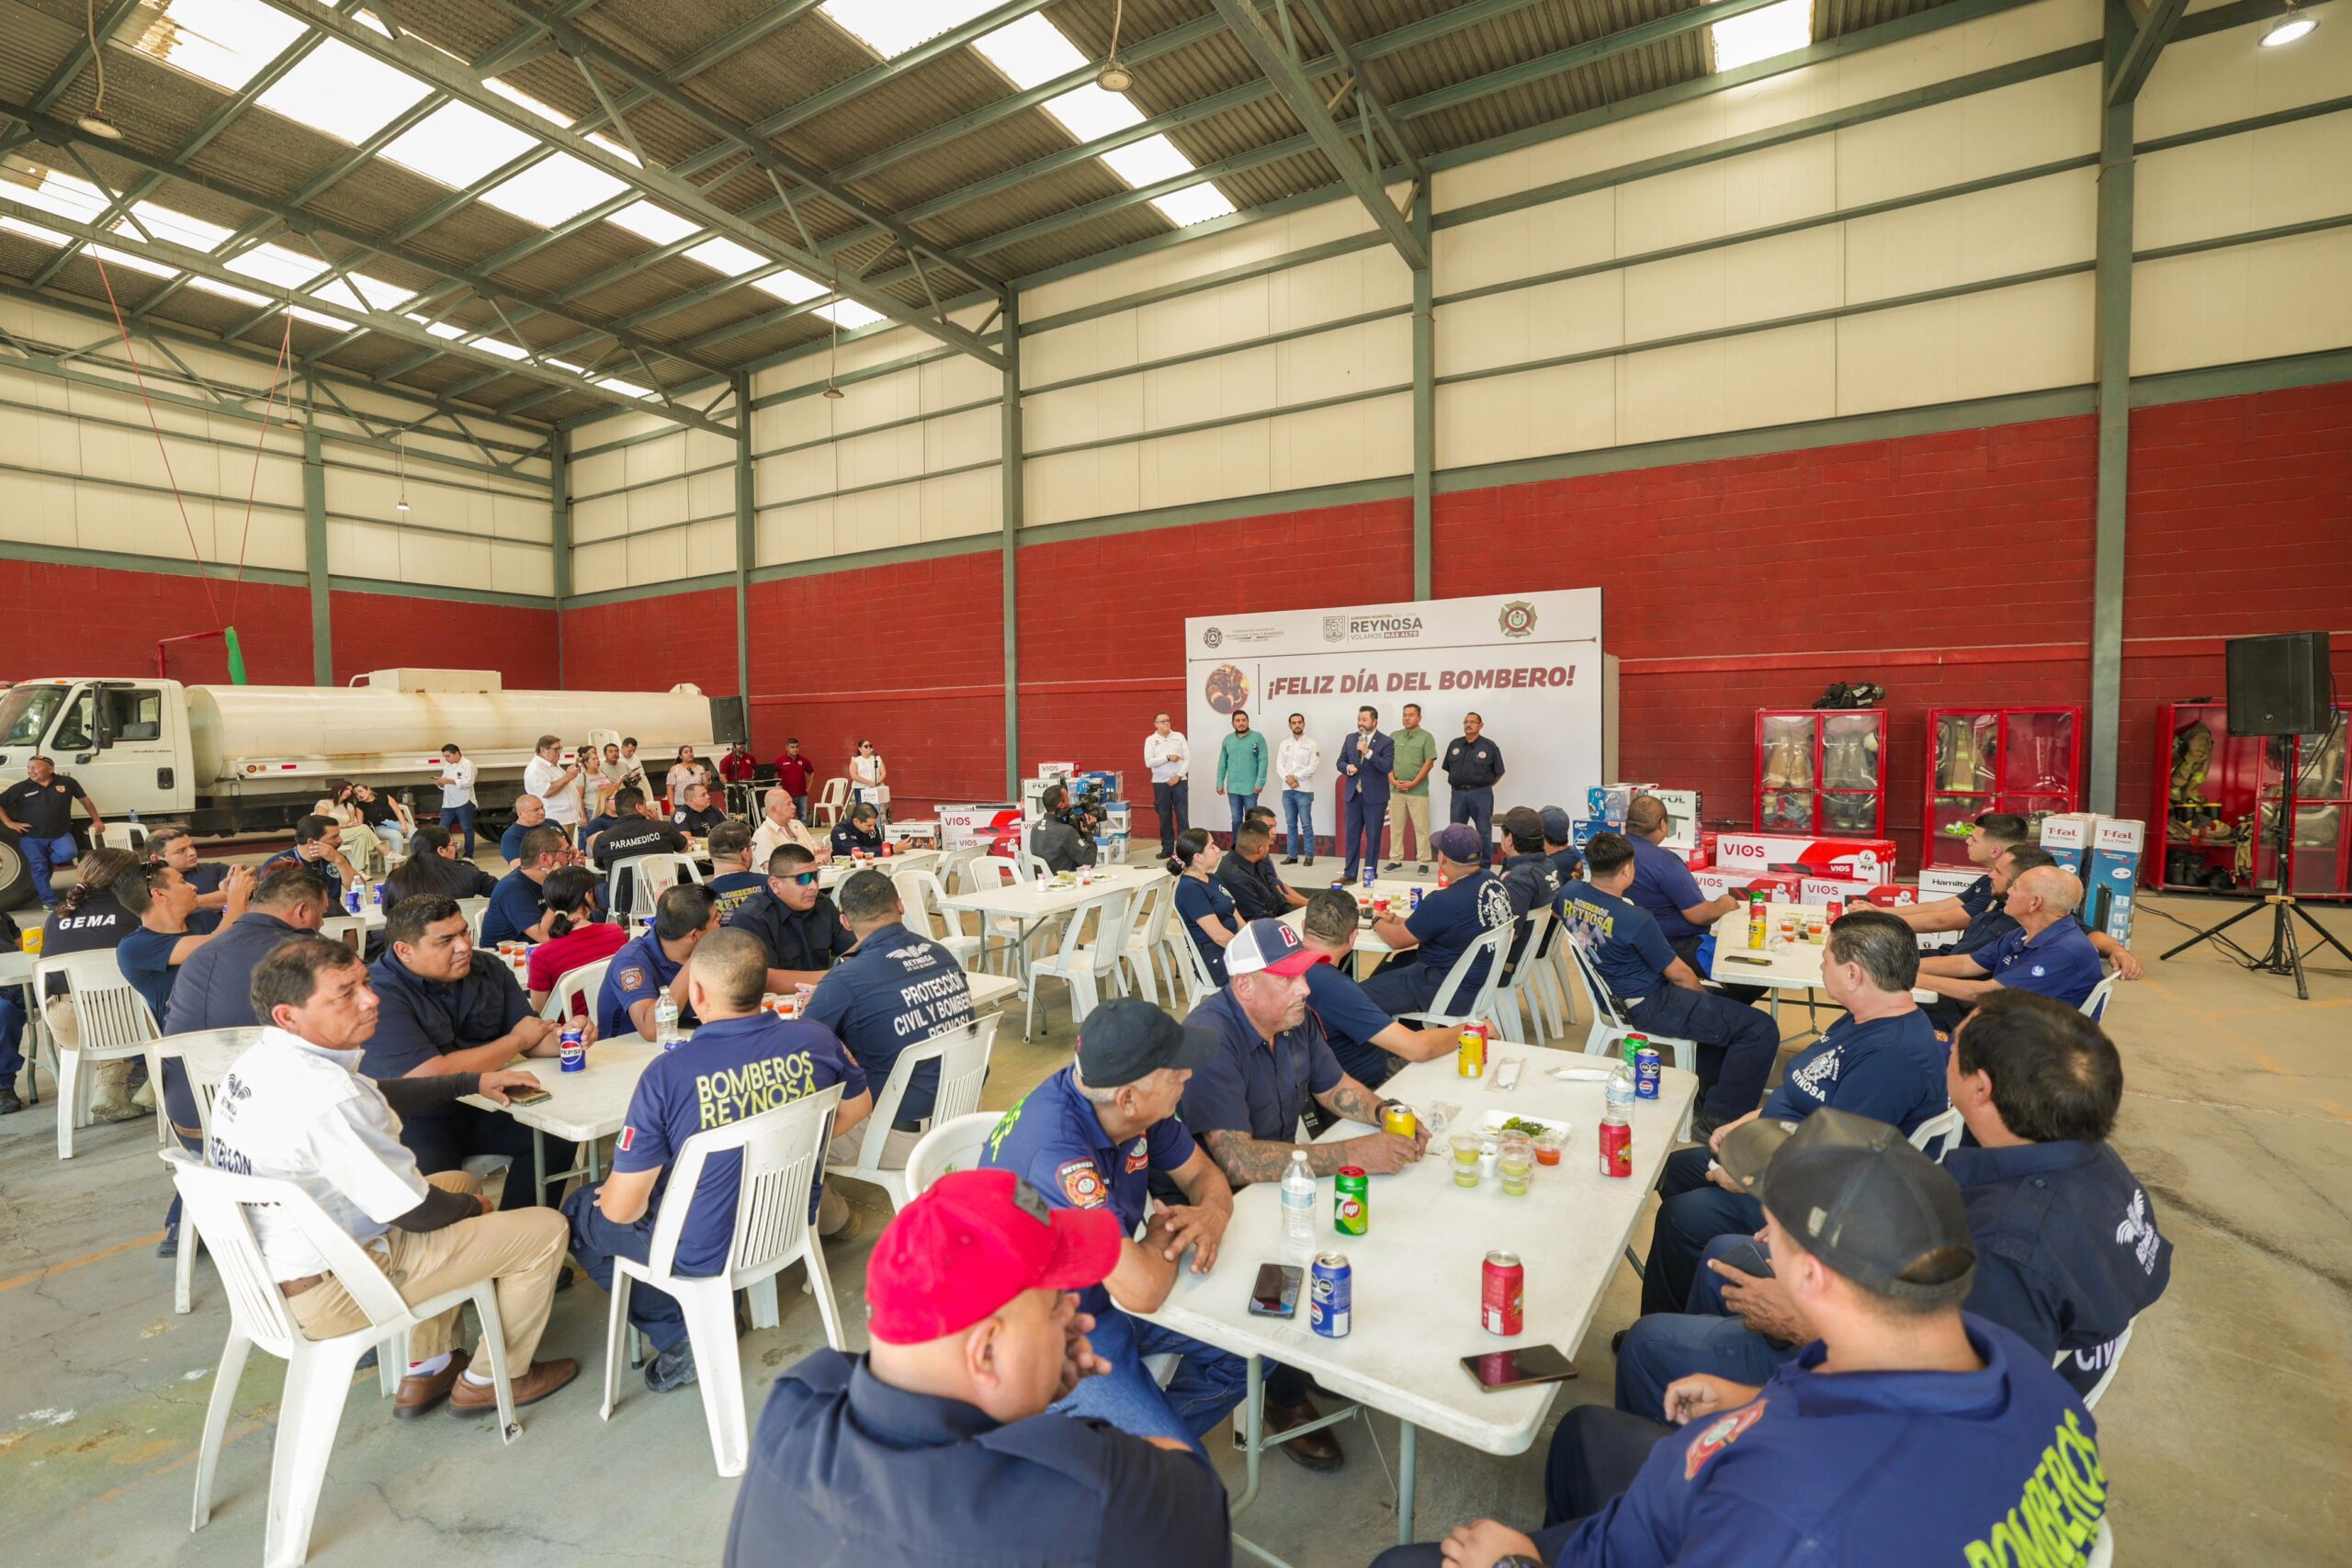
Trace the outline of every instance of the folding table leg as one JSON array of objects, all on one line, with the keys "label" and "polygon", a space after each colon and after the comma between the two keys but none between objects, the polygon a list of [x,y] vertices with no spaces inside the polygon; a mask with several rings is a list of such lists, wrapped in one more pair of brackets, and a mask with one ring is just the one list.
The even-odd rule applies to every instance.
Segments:
[{"label": "folding table leg", "polygon": [[1417,1477],[1417,1427],[1408,1420],[1400,1422],[1400,1445],[1398,1480],[1398,1545],[1413,1542]]}]

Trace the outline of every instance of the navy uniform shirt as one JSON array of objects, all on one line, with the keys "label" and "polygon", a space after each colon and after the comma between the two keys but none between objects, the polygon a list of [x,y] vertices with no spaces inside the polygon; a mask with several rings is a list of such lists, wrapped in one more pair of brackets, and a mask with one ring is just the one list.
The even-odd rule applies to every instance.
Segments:
[{"label": "navy uniform shirt", "polygon": [[73,953],[115,950],[125,936],[141,928],[139,920],[123,908],[110,890],[91,892],[71,914],[62,904],[51,910],[42,923],[41,957],[54,957]]},{"label": "navy uniform shirt", "polygon": [[1457,736],[1447,747],[1441,765],[1452,787],[1457,790],[1491,787],[1503,774],[1504,765],[1500,749],[1483,732],[1476,743]]},{"label": "navy uniform shirt", "polygon": [[258,1022],[249,997],[253,970],[267,953],[284,942],[310,933],[271,914],[251,910],[218,932],[181,965],[170,997],[170,1015],[164,1022],[166,1034],[215,1029],[254,1026]]},{"label": "navy uniform shirt", "polygon": [[1176,879],[1174,891],[1175,915],[1200,954],[1213,984],[1221,987],[1227,980],[1223,950],[1197,924],[1202,918],[1212,918],[1229,931],[1238,932],[1242,922],[1237,912],[1236,901],[1227,888],[1216,880],[1184,875]]},{"label": "navy uniform shirt", "polygon": [[[657,935],[649,927],[613,954],[595,1003],[599,1038],[610,1039],[636,1035],[637,1030],[629,1016],[629,1008],[639,1000],[657,1000],[660,991],[673,984],[682,965],[667,956]],[[680,1024],[692,1028],[695,1016],[684,994],[673,990],[672,998],[681,1010]]]},{"label": "navy uniform shirt", "polygon": [[1576,882],[1564,888],[1559,908],[1571,939],[1581,948],[1621,1010],[1639,1000],[1659,994],[1668,983],[1664,973],[1678,959],[1650,912],[1629,900],[1603,892],[1588,882]]},{"label": "navy uniform shirt", "polygon": [[2077,1009],[2104,976],[2104,964],[2085,930],[2071,918],[2065,916],[2030,940],[2020,926],[1968,957],[2002,987],[2048,996]]},{"label": "navy uniform shirt", "polygon": [[1547,857],[1553,865],[1558,885],[1563,888],[1583,870],[1584,858],[1580,851],[1572,846],[1547,852]]},{"label": "navy uniform shirt", "polygon": [[1635,874],[1625,897],[1650,913],[1669,942],[1702,934],[1705,928],[1695,925],[1681,914],[1683,909],[1709,902],[1681,856],[1643,838],[1627,833],[1634,852]]},{"label": "navy uniform shirt", "polygon": [[272,855],[255,869],[255,882],[260,882],[282,865],[294,865],[307,872],[323,893],[325,900],[325,913],[329,918],[346,912],[343,903],[344,886],[340,874],[332,863],[322,860],[305,860],[297,850],[289,849]]},{"label": "navy uniform shirt", "polygon": [[545,911],[543,886],[518,870],[511,871],[497,882],[483,915],[479,940],[482,945],[492,947],[501,941],[526,941],[526,929],[538,923]]},{"label": "navy uniform shirt", "polygon": [[[202,897],[220,892],[231,867],[223,863],[201,862],[183,874],[183,878]],[[187,922],[189,934],[209,934],[220,929],[225,910],[221,908],[200,908],[191,912]]]},{"label": "navy uniform shirt", "polygon": [[744,871],[715,874],[705,886],[718,899],[722,924],[731,923],[733,914],[756,895],[766,889],[768,878],[763,873]]},{"label": "navy uniform shirt", "polygon": [[[687,846],[684,835],[668,820],[634,816],[618,820],[599,838],[594,858],[609,874],[619,863],[650,853],[685,854]],[[633,912],[634,877],[623,876],[618,882],[615,914],[625,919]]]},{"label": "navy uniform shirt", "polygon": [[[615,1145],[611,1168],[615,1173],[660,1169],[646,1212],[657,1215],[671,1175],[690,1136],[799,1100],[839,1083],[845,1101],[867,1092],[867,1080],[831,1032],[809,1022],[783,1020],[764,1011],[702,1025],[683,1047],[658,1054],[642,1070]],[[729,1150],[707,1160],[676,1247],[677,1271],[696,1277],[716,1274],[724,1267],[733,1235],[740,1189],[741,1152]],[[821,1168],[809,1212],[821,1195]]]},{"label": "navy uniform shirt", "polygon": [[72,802],[78,799],[88,801],[83,787],[71,776],[54,773],[47,785],[35,784],[29,778],[21,779],[0,794],[0,808],[28,827],[31,838],[50,840],[71,834]]},{"label": "navy uniform shirt", "polygon": [[2146,1192],[2110,1146],[2072,1141],[1997,1148],[1965,1146],[1951,1149],[1944,1163],[1961,1189],[1979,1260],[1966,1307],[2022,1337],[2044,1359],[2067,1351],[2058,1370],[2078,1391],[2088,1392],[2113,1359],[2113,1343],[2135,1314],[2155,1302],[2167,1287],[2172,1245],[2159,1235]]},{"label": "navy uniform shirt", "polygon": [[560,829],[561,825],[545,822],[528,825],[517,821],[509,825],[503,832],[500,842],[500,852],[503,858],[510,863],[518,861],[520,857],[522,838],[538,826],[555,826]]},{"label": "navy uniform shirt", "polygon": [[671,821],[691,837],[705,837],[714,828],[724,823],[728,818],[727,813],[718,807],[707,807],[698,810],[682,807],[672,813]]},{"label": "navy uniform shirt", "polygon": [[1894,1016],[1860,1022],[1845,1014],[1789,1062],[1781,1084],[1766,1101],[1759,1115],[1765,1120],[1801,1120],[1824,1105],[1894,1125],[1907,1136],[1923,1121],[1948,1108],[1945,1069],[1946,1047],[1925,1013],[1916,1009]]},{"label": "navy uniform shirt", "polygon": [[[961,965],[944,946],[896,923],[870,931],[855,953],[840,960],[817,985],[803,1016],[837,1034],[876,1086],[878,1097],[902,1049],[968,1023],[973,1013],[968,984]],[[915,1067],[893,1119],[896,1123],[916,1122],[931,1116],[936,1095],[938,1066],[934,1060]],[[830,901],[820,901],[820,908],[830,913]]]},{"label": "navy uniform shirt", "polygon": [[[1428,895],[1405,920],[1406,929],[1417,939],[1417,961],[1431,970],[1439,985],[1472,942],[1487,930],[1510,923],[1514,917],[1510,893],[1493,874],[1482,868],[1461,880]],[[1473,966],[1459,999],[1465,1007],[1483,984],[1487,964],[1484,960]]]},{"label": "navy uniform shirt", "polygon": [[1499,868],[1499,879],[1505,887],[1519,931],[1509,948],[1511,960],[1516,963],[1527,933],[1532,910],[1551,906],[1556,899],[1560,889],[1559,876],[1550,858],[1540,852],[1511,854]]},{"label": "navy uniform shirt", "polygon": [[2020,928],[2005,909],[2005,898],[1993,891],[1989,875],[1982,875],[1955,896],[1970,919],[1957,940],[1943,956],[1971,955]]},{"label": "navy uniform shirt", "polygon": [[1178,1109],[1187,1130],[1200,1141],[1216,1130],[1238,1131],[1258,1140],[1286,1142],[1295,1139],[1298,1122],[1312,1096],[1328,1092],[1340,1082],[1344,1074],[1311,1007],[1299,1025],[1282,1032],[1269,1046],[1228,987],[1204,1000],[1183,1021],[1216,1032],[1219,1039],[1219,1051],[1193,1073]]},{"label": "navy uniform shirt", "polygon": [[1319,1021],[1331,1052],[1348,1075],[1370,1088],[1377,1088],[1404,1065],[1403,1060],[1370,1042],[1396,1021],[1368,997],[1362,985],[1333,962],[1319,962],[1307,971],[1309,1013]]},{"label": "navy uniform shirt", "polygon": [[871,856],[878,856],[881,851],[882,840],[878,823],[875,830],[862,833],[851,821],[843,820],[833,828],[831,834],[831,846],[836,857],[848,857],[860,850]]},{"label": "navy uniform shirt", "polygon": [[125,935],[116,950],[117,964],[124,976],[145,999],[160,1029],[169,1011],[169,1001],[178,972],[169,962],[171,952],[188,932],[156,932],[141,926]]},{"label": "navy uniform shirt", "polygon": [[[1198,1146],[1180,1119],[1170,1115],[1129,1140],[1113,1140],[1103,1128],[1099,1115],[1073,1081],[1074,1068],[1063,1067],[1035,1088],[1000,1120],[984,1145],[977,1167],[1009,1170],[1025,1179],[1052,1208],[1107,1208],[1116,1215],[1122,1233],[1132,1238],[1144,1222],[1152,1171],[1170,1175],[1191,1160]],[[1099,1315],[1113,1307],[1106,1287],[1099,1283],[1080,1292],[1079,1311]]]},{"label": "navy uniform shirt", "polygon": [[2037,1543],[2051,1527],[2088,1543],[2103,1511],[2106,1485],[2093,1417],[2037,1352],[2003,1328],[1971,1314],[1963,1317],[1971,1345],[1986,1364],[1978,1371],[1817,1372],[1827,1350],[1818,1340],[1779,1369],[1749,1404],[1676,1429],[1658,1440],[1631,1486],[1590,1517],[1535,1533],[1548,1568],[1728,1568],[1747,1564],[1991,1563],[2045,1560]]},{"label": "navy uniform shirt", "polygon": [[1251,863],[1236,852],[1226,853],[1214,874],[1217,883],[1227,892],[1242,921],[1280,917],[1288,912],[1290,906],[1280,891],[1282,886],[1270,852],[1259,863]]},{"label": "navy uniform shirt", "polygon": [[941,1564],[1035,1565],[1120,1564],[1122,1568],[1230,1568],[1231,1540],[1223,1483],[1198,1453],[1165,1450],[1098,1420],[1050,1411],[1007,1425],[964,1402],[899,1390],[876,1379],[865,1359],[820,1348],[777,1378],[759,1423],[729,1536],[727,1568],[769,1568],[785,1562],[882,1568],[940,1568]]},{"label": "navy uniform shirt", "polygon": [[770,968],[798,971],[829,971],[854,942],[829,895],[820,893],[808,910],[794,910],[770,889],[763,889],[744,901],[726,921],[729,926],[758,936],[767,949]]},{"label": "navy uniform shirt", "polygon": [[[477,953],[467,974],[454,982],[435,981],[414,974],[390,950],[369,965],[369,979],[380,1003],[375,1032],[363,1047],[360,1073],[375,1079],[399,1078],[452,1051],[483,1045],[506,1034],[532,1013],[528,1001],[509,967],[491,955]],[[410,1115],[456,1114],[456,1106],[446,1110]]]}]

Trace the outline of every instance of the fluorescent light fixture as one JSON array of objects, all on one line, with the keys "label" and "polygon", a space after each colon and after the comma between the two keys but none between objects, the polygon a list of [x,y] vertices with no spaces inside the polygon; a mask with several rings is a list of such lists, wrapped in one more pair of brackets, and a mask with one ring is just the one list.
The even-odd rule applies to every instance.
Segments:
[{"label": "fluorescent light fixture", "polygon": [[454,189],[464,189],[538,144],[536,139],[469,105],[451,102],[432,113],[382,148],[380,157]]},{"label": "fluorescent light fixture", "polygon": [[491,188],[480,198],[485,203],[540,227],[551,228],[612,197],[627,188],[624,182],[568,153],[560,152]]},{"label": "fluorescent light fixture", "polygon": [[334,39],[325,39],[257,99],[260,105],[288,118],[353,145],[359,144],[426,95],[426,84],[395,67],[376,60]]},{"label": "fluorescent light fixture", "polygon": [[1156,135],[1099,155],[1101,160],[1131,187],[1142,187],[1191,172],[1195,165],[1163,135]]},{"label": "fluorescent light fixture", "polygon": [[825,0],[819,9],[835,24],[867,45],[887,61],[994,8],[1001,0]]},{"label": "fluorescent light fixture", "polygon": [[729,239],[718,236],[681,253],[686,257],[729,277],[738,276],[769,264],[768,260],[748,247]]},{"label": "fluorescent light fixture", "polygon": [[2315,30],[2319,24],[2317,18],[2291,10],[2274,23],[2259,41],[2262,48],[2278,48],[2296,42]]},{"label": "fluorescent light fixture", "polygon": [[1043,107],[1082,144],[1143,122],[1144,114],[1130,99],[1089,84],[1050,99]]},{"label": "fluorescent light fixture", "polygon": [[1234,205],[1214,183],[1205,182],[1154,199],[1149,204],[1177,227],[1182,228],[1231,214],[1237,210]]},{"label": "fluorescent light fixture", "polygon": [[752,281],[752,287],[790,303],[800,303],[824,297],[831,291],[825,287],[796,272],[786,269]]},{"label": "fluorescent light fixture", "polygon": [[1708,27],[1716,72],[1724,72],[1808,47],[1812,41],[1812,0],[1785,0]]},{"label": "fluorescent light fixture", "polygon": [[266,64],[300,39],[306,30],[303,22],[254,0],[164,0],[135,46],[139,51],[232,93],[240,89]]},{"label": "fluorescent light fixture", "polygon": [[1084,68],[1089,62],[1066,36],[1041,14],[1033,13],[981,37],[970,46],[998,68],[1016,86],[1026,90]]},{"label": "fluorescent light fixture", "polygon": [[607,220],[656,244],[666,245],[686,238],[698,231],[698,226],[655,203],[640,199],[609,215]]},{"label": "fluorescent light fixture", "polygon": [[252,306],[267,306],[273,302],[266,297],[198,275],[190,274],[186,280],[189,288],[225,298]]},{"label": "fluorescent light fixture", "polygon": [[644,399],[655,396],[651,389],[615,378],[603,378],[595,381],[596,386],[634,398]]},{"label": "fluorescent light fixture", "polygon": [[272,244],[261,244],[223,262],[229,269],[266,283],[287,288],[301,288],[328,267],[323,261]]},{"label": "fluorescent light fixture", "polygon": [[584,377],[589,373],[582,366],[560,359],[550,358],[544,362],[554,367]]},{"label": "fluorescent light fixture", "polygon": [[880,313],[853,300],[842,299],[834,303],[818,308],[813,313],[833,322],[844,330],[856,330],[886,319]]}]

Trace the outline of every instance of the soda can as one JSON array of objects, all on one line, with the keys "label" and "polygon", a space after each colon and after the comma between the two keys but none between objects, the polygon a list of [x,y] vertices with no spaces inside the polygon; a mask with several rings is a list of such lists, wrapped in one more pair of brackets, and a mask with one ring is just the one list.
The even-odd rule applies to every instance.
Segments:
[{"label": "soda can", "polygon": [[1382,1125],[1385,1132],[1408,1138],[1413,1136],[1417,1128],[1417,1118],[1413,1109],[1400,1104],[1392,1104],[1383,1111]]},{"label": "soda can", "polygon": [[1362,877],[1362,884],[1368,891],[1372,886],[1375,879],[1375,865],[1368,862],[1363,869]]},{"label": "soda can", "polygon": [[1465,1027],[1458,1032],[1457,1070],[1460,1077],[1474,1079],[1483,1076],[1486,1063],[1486,1037],[1484,1032],[1474,1027]]},{"label": "soda can", "polygon": [[1634,1067],[1637,1099],[1656,1100],[1660,1096],[1662,1060],[1658,1050],[1645,1046],[1638,1054]]},{"label": "soda can", "polygon": [[1645,1036],[1638,1032],[1627,1034],[1621,1043],[1627,1067],[1638,1074],[1638,1055],[1647,1043]]},{"label": "soda can", "polygon": [[1827,899],[1826,908],[1826,922],[1834,925],[1843,915],[1845,911],[1844,899],[1833,894]]},{"label": "soda can", "polygon": [[1335,1201],[1334,1213],[1335,1230],[1341,1235],[1360,1236],[1367,1234],[1369,1214],[1367,1175],[1362,1168],[1350,1166],[1341,1168],[1335,1179]]},{"label": "soda can", "polygon": [[359,888],[346,889],[344,895],[344,901],[347,913],[356,916],[362,913],[365,902],[365,896]]},{"label": "soda can", "polygon": [[1497,1249],[1487,1254],[1482,1268],[1482,1292],[1481,1325],[1486,1332],[1502,1337],[1516,1337],[1524,1330],[1524,1268],[1517,1254]]},{"label": "soda can", "polygon": [[384,885],[380,882],[371,883],[369,889],[371,902],[375,908],[381,909],[384,906]]},{"label": "soda can", "polygon": [[568,1073],[584,1070],[586,1052],[583,1028],[576,1022],[567,1022],[560,1031],[560,1070]]},{"label": "soda can", "polygon": [[1347,1337],[1351,1325],[1351,1269],[1346,1255],[1335,1252],[1317,1253],[1312,1261],[1309,1294],[1309,1316],[1311,1330],[1318,1336],[1336,1338]]},{"label": "soda can", "polygon": [[1603,1177],[1628,1178],[1632,1175],[1631,1130],[1628,1122],[1605,1119],[1600,1123],[1599,1136],[1600,1169]]},{"label": "soda can", "polygon": [[1408,889],[1409,907],[1412,911],[1417,913],[1422,902],[1422,889],[1417,885]]}]

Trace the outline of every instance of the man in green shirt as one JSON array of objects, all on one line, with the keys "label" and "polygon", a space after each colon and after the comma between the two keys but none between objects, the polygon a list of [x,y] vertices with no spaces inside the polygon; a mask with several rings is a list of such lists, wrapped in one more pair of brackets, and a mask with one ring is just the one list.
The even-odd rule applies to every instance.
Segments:
[{"label": "man in green shirt", "polygon": [[[1390,852],[1400,857],[1404,854],[1406,823],[1413,824],[1415,852],[1426,862],[1430,834],[1428,778],[1439,753],[1433,737],[1421,728],[1420,706],[1408,703],[1402,710],[1402,723],[1392,734],[1395,749],[1394,789],[1389,805]],[[1386,870],[1400,870],[1401,859],[1387,862]],[[1427,863],[1420,863],[1416,871],[1427,873]]]},{"label": "man in green shirt", "polygon": [[1258,804],[1258,797],[1269,776],[1270,753],[1263,736],[1252,730],[1246,710],[1236,709],[1232,715],[1232,732],[1221,742],[1216,777],[1216,792],[1229,798],[1232,829],[1238,832],[1248,811]]}]

